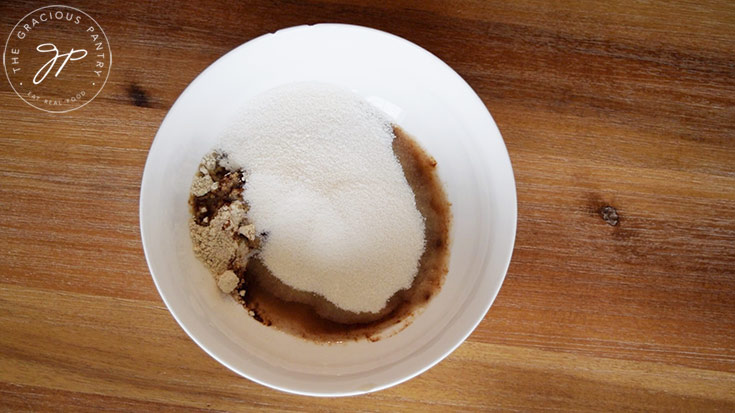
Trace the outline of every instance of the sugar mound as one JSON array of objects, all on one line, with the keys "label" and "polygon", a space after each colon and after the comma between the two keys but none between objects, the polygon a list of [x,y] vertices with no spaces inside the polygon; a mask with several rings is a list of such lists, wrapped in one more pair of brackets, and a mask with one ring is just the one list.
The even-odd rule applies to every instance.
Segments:
[{"label": "sugar mound", "polygon": [[418,263],[424,249],[424,219],[416,207],[414,195],[392,150],[393,133],[391,123],[384,114],[357,95],[333,86],[315,83],[296,83],[270,90],[252,100],[222,137],[221,146],[232,166],[245,168],[247,174],[243,197],[250,205],[248,216],[259,232],[268,234],[259,257],[277,278],[294,288],[317,293],[344,310],[355,312],[378,312],[394,293],[410,286],[418,270]]}]

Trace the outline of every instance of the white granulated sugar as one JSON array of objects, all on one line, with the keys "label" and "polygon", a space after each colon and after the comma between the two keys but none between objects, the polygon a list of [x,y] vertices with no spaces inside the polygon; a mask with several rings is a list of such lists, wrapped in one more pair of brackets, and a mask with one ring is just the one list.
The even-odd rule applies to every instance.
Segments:
[{"label": "white granulated sugar", "polygon": [[355,94],[329,85],[310,83],[299,83],[276,88],[253,99],[244,109],[222,139],[222,150],[228,154],[230,163],[247,171],[247,179],[243,196],[250,205],[248,216],[259,232],[269,233],[259,256],[274,275],[293,288],[317,293],[344,310],[355,312],[378,312],[396,291],[410,287],[418,269],[418,263],[424,249],[424,220],[416,206],[414,196],[392,149],[393,132],[390,121],[374,107]]}]

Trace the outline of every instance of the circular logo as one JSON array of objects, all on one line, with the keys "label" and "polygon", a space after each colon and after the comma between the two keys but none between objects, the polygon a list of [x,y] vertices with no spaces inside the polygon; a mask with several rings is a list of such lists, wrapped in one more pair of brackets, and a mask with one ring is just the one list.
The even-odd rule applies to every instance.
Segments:
[{"label": "circular logo", "polygon": [[53,5],[36,9],[21,19],[12,30],[7,40],[3,56],[3,63],[9,83],[19,97],[31,106],[47,112],[62,113],[77,109],[87,104],[99,94],[108,78],[112,61],[109,43],[104,31],[94,19],[83,11],[72,7],[60,5]]}]

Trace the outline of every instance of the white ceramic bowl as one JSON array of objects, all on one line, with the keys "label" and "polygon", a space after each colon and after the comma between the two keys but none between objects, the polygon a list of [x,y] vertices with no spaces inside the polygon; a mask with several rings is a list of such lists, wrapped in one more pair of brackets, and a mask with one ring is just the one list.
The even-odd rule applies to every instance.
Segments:
[{"label": "white ceramic bowl", "polygon": [[[180,96],[163,121],[150,150],[142,181],[140,204],[141,233],[146,258],[158,291],[178,323],[203,350],[234,372],[266,386],[293,393],[320,396],[346,396],[380,390],[416,376],[443,359],[464,341],[486,314],[502,284],[512,254],[516,225],[516,192],[510,161],[499,131],[483,103],[462,78],[438,58],[413,43],[387,33],[363,27],[335,24],[293,27],[249,41],[216,61],[193,81]],[[399,126],[414,136],[438,162],[438,171],[452,204],[453,219],[450,267],[443,288],[405,330],[375,342],[362,341],[327,345],[308,342],[264,326],[247,316],[241,306],[219,292],[210,274],[194,257],[187,227],[189,185],[201,157],[215,145],[217,138],[239,107],[250,98],[270,88],[295,81],[317,81],[339,85],[360,94],[391,116]]]}]

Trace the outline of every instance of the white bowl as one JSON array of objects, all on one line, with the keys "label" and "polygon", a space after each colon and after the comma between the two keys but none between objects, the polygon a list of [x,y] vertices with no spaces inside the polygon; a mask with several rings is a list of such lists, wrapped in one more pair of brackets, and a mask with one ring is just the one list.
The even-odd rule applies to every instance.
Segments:
[{"label": "white bowl", "polygon": [[[441,60],[413,43],[387,33],[363,27],[337,24],[292,27],[249,41],[217,60],[193,81],[180,96],[163,121],[150,150],[143,175],[140,204],[141,233],[146,259],[159,293],[178,323],[204,351],[233,371],[256,382],[282,391],[315,396],[345,396],[380,390],[412,378],[436,364],[462,343],[487,313],[502,284],[513,249],[517,216],[515,184],[510,161],[499,131],[483,103],[464,80]],[[215,145],[219,134],[244,102],[269,88],[296,81],[317,81],[339,85],[358,93],[390,115],[404,130],[413,135],[438,162],[438,172],[452,204],[453,217],[450,267],[443,288],[406,329],[375,342],[363,341],[325,345],[305,341],[257,323],[231,298],[220,293],[211,276],[193,254],[187,226],[189,186],[201,157]]]}]

